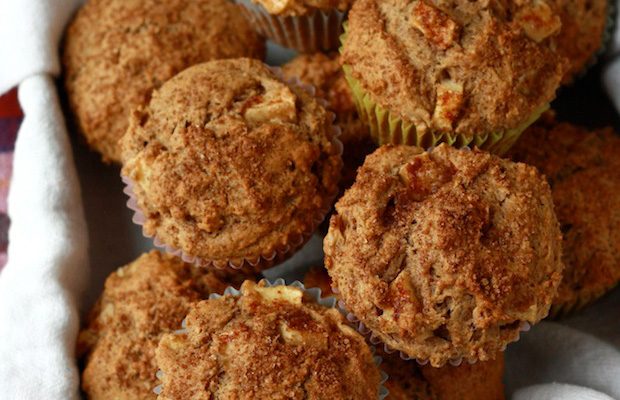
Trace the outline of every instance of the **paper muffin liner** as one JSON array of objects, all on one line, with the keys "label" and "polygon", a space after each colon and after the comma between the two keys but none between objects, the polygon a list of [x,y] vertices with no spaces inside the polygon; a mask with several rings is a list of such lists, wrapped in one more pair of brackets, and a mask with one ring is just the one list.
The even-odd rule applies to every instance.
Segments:
[{"label": "paper muffin liner", "polygon": [[[331,199],[323,209],[318,209],[312,219],[312,226],[305,232],[288,234],[284,244],[270,252],[260,254],[252,257],[230,259],[225,261],[202,258],[188,253],[167,243],[155,234],[151,235],[144,230],[144,223],[148,220],[139,206],[136,194],[133,189],[134,184],[130,178],[121,174],[121,178],[125,186],[123,191],[129,198],[126,204],[134,213],[131,221],[142,227],[143,236],[152,240],[155,247],[159,248],[168,253],[180,257],[184,261],[200,267],[214,267],[218,269],[231,269],[240,271],[244,273],[255,273],[269,268],[287,259],[291,256],[307,242],[332,209],[333,201],[338,193],[338,189],[330,195]],[[327,101],[315,96],[316,90],[312,85],[303,84],[298,78],[286,79],[278,67],[270,67],[271,71],[281,80],[290,86],[301,89],[318,101],[323,107],[327,108]],[[336,147],[338,154],[342,157],[343,145],[339,138],[341,132],[339,127],[334,122],[336,117],[334,113],[328,111],[331,121],[332,144]]]},{"label": "paper muffin liner", "polygon": [[[469,134],[463,134],[427,131],[419,133],[414,124],[404,120],[396,114],[376,103],[369,94],[362,87],[359,81],[352,75],[350,66],[343,65],[344,75],[351,89],[354,101],[360,117],[365,124],[369,126],[371,138],[379,145],[390,144],[403,144],[416,146],[426,149],[442,143],[446,143],[455,147],[476,147],[500,155],[506,153],[517,140],[523,131],[533,123],[550,107],[549,103],[543,104],[534,111],[531,116],[517,127],[500,132]],[[340,38],[342,45],[346,40],[348,24],[344,23],[343,28],[344,32]]]},{"label": "paper muffin liner", "polygon": [[446,143],[455,147],[476,147],[500,155],[506,153],[518,139],[522,132],[539,118],[549,107],[549,102],[537,109],[528,119],[515,128],[500,132],[467,135],[463,134],[427,131],[419,133],[414,124],[404,120],[394,113],[377,104],[361,86],[358,80],[353,77],[349,67],[343,66],[346,79],[352,91],[354,100],[361,119],[369,126],[371,136],[378,145],[391,144],[404,144],[416,146],[426,149],[442,143]]},{"label": "paper muffin liner", "polygon": [[[338,300],[332,296],[322,297],[321,288],[306,288],[302,282],[295,281],[288,285],[283,278],[277,278],[273,282],[266,279],[261,280],[267,287],[288,286],[297,288],[302,290],[304,294],[318,304],[327,308],[336,308],[342,315],[347,315],[338,305]],[[389,392],[384,384],[387,380],[388,376],[386,372],[379,368],[381,376],[380,385],[378,389],[378,399],[383,400],[388,396]],[[233,287],[228,287],[224,290],[223,295],[215,293],[209,294],[209,299],[217,299],[227,295],[231,295],[238,298],[241,294],[241,291]],[[383,360],[381,357],[375,354],[376,350],[374,346],[369,346],[372,354],[375,365],[379,367]],[[181,324],[181,328],[173,333],[177,334],[187,334],[186,323],[185,318]],[[154,393],[159,395],[162,390],[162,385],[159,385],[153,389]],[[157,379],[161,380],[164,371],[158,370],[156,374]],[[354,324],[348,324],[354,328]]]},{"label": "paper muffin liner", "polygon": [[[362,335],[366,336],[369,343],[376,346],[383,345],[383,348],[386,353],[391,354],[398,351],[401,359],[409,361],[410,360],[415,360],[420,365],[426,365],[429,361],[428,359],[424,359],[412,357],[402,351],[397,350],[382,341],[380,337],[377,335],[352,313],[348,311],[343,300],[339,299],[338,302],[338,307],[345,317]],[[457,366],[461,365],[463,361],[473,364],[479,361],[477,358],[471,358],[459,357],[448,360],[448,363],[453,366]],[[531,328],[530,322],[522,321],[519,328],[518,336],[512,343],[518,341],[521,333],[529,331]],[[337,289],[332,288],[332,290],[335,294],[339,293]],[[503,352],[507,346],[505,345],[499,350]]]},{"label": "paper muffin liner", "polygon": [[348,12],[335,9],[325,10],[316,10],[306,15],[294,16],[280,16],[270,14],[264,7],[249,0],[234,0],[240,7],[244,15],[258,33],[285,47],[305,53],[309,53],[322,51],[326,52],[337,49],[339,44],[339,37],[342,32],[342,26]]}]

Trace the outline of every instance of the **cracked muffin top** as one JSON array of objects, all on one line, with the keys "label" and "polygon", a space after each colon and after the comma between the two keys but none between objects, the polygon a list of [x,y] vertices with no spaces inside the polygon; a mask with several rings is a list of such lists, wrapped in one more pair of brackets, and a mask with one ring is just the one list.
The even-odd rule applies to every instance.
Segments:
[{"label": "cracked muffin top", "polygon": [[450,359],[487,360],[517,338],[523,321],[535,323],[546,316],[561,278],[561,235],[553,207],[550,189],[544,177],[532,167],[502,159],[481,151],[458,150],[441,144],[431,152],[408,146],[383,146],[368,157],[359,172],[356,182],[337,203],[324,244],[326,267],[347,308],[388,345],[420,360],[430,360],[433,366],[441,366]]},{"label": "cracked muffin top", "polygon": [[603,44],[605,30],[607,25],[608,9],[610,2],[606,0],[552,0],[558,10],[562,25],[560,32],[554,39],[558,53],[562,54],[569,62],[569,66],[562,83],[569,83],[574,80],[577,75],[585,70]]},{"label": "cracked muffin top", "polygon": [[186,253],[215,263],[233,260],[251,260],[261,255],[268,256],[277,250],[298,244],[312,233],[327,213],[337,192],[342,163],[339,144],[333,136],[331,115],[311,96],[303,90],[283,82],[261,61],[249,59],[214,61],[189,68],[170,80],[155,92],[149,104],[132,115],[129,128],[122,140],[124,166],[121,172],[131,180],[138,205],[146,218],[144,225],[145,232]]},{"label": "cracked muffin top", "polygon": [[620,139],[610,128],[592,131],[566,123],[558,123],[550,118],[531,127],[517,143],[509,155],[514,159],[533,165],[546,175],[551,187],[556,212],[563,235],[563,258],[565,269],[553,308],[566,313],[574,307],[586,304],[599,297],[620,281],[620,174]]},{"label": "cracked muffin top", "polygon": [[371,153],[376,147],[370,136],[368,127],[362,122],[358,114],[349,85],[346,81],[340,62],[340,56],[336,53],[328,55],[321,53],[299,55],[282,67],[283,74],[288,78],[296,78],[305,84],[312,85],[316,90],[316,95],[327,101],[329,110],[335,113],[336,117],[335,122],[341,129],[340,139],[344,145],[343,156],[344,167],[341,187],[345,189],[351,186],[354,182],[357,169],[363,162],[367,154]]},{"label": "cracked muffin top", "polygon": [[161,399],[207,399],[216,398],[257,399],[377,399],[380,385],[380,372],[363,337],[348,325],[337,309],[324,307],[305,297],[303,291],[297,288],[284,286],[267,287],[247,281],[242,285],[240,297],[230,295],[194,304],[186,320],[186,333],[177,335],[171,334],[163,337],[157,350],[157,361],[163,373]]},{"label": "cracked muffin top", "polygon": [[63,47],[64,82],[70,107],[75,117],[77,127],[85,137],[91,147],[102,154],[104,161],[120,163],[120,151],[118,141],[127,129],[129,116],[134,108],[148,101],[152,91],[177,73],[194,64],[220,58],[249,57],[263,58],[265,51],[264,40],[253,31],[234,5],[225,0],[89,0],[78,12],[67,30]]},{"label": "cracked muffin top", "polygon": [[521,0],[517,1],[495,0],[476,1],[462,0],[357,0],[349,13],[348,31],[343,48],[343,62],[350,70],[352,75],[374,102],[394,113],[407,122],[414,124],[418,132],[451,132],[467,135],[501,132],[524,125],[554,98],[565,68],[565,61],[553,48],[550,39],[560,31],[561,22],[553,3],[543,0]]},{"label": "cracked muffin top", "polygon": [[301,16],[311,14],[318,10],[330,11],[328,10],[336,9],[343,12],[348,10],[355,0],[253,0],[251,1],[262,6],[272,15],[289,16]]},{"label": "cracked muffin top", "polygon": [[155,399],[153,388],[157,385],[156,374],[155,350],[161,336],[165,333],[178,329],[192,302],[206,298],[211,293],[221,293],[229,284],[217,276],[183,262],[178,258],[153,251],[143,255],[133,262],[111,274],[106,281],[104,291],[88,317],[86,325],[78,336],[78,354],[83,360],[82,388],[90,399]]}]

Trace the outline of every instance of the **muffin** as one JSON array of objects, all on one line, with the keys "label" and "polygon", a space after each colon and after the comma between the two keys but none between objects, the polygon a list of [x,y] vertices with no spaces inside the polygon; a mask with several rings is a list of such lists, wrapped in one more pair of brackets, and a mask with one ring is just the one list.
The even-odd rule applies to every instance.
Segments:
[{"label": "muffin", "polygon": [[551,39],[560,31],[561,22],[553,3],[542,0],[475,2],[463,0],[440,1],[436,0],[357,0],[349,15],[347,33],[343,40],[342,61],[362,118],[370,127],[373,138],[380,144],[411,144],[427,148],[443,141],[456,146],[476,146],[501,154],[511,146],[524,128],[537,119],[553,98],[563,76],[566,60],[554,50]]},{"label": "muffin", "polygon": [[383,361],[381,365],[390,378],[385,384],[389,392],[389,398],[395,400],[505,400],[503,381],[504,365],[504,358],[503,353],[499,352],[493,360],[477,362],[473,364],[463,363],[457,366],[447,365],[440,368],[435,368],[429,365],[420,366],[414,361],[403,360],[397,353],[388,354],[380,352]]},{"label": "muffin", "polygon": [[183,262],[176,258],[153,251],[143,255],[130,264],[119,269],[108,277],[103,293],[88,317],[86,325],[78,336],[78,353],[84,364],[82,376],[82,388],[89,399],[155,399],[153,388],[157,385],[156,374],[155,350],[162,334],[178,329],[192,302],[206,298],[212,292],[221,293],[228,284],[220,278]]},{"label": "muffin", "polygon": [[316,90],[316,95],[327,101],[328,109],[336,115],[335,123],[341,128],[339,139],[343,144],[343,172],[340,186],[342,192],[353,184],[358,166],[362,165],[366,156],[372,152],[376,147],[370,136],[368,127],[361,121],[354,103],[351,91],[347,83],[339,61],[339,53],[332,53],[328,55],[321,53],[298,56],[282,67],[282,71],[285,77],[292,79],[299,79],[302,83],[312,85]]},{"label": "muffin", "polygon": [[289,286],[265,286],[247,281],[242,285],[240,296],[229,295],[195,304],[188,314],[185,333],[177,335],[170,334],[163,337],[157,350],[157,360],[162,372],[162,385],[160,399],[212,398],[259,399],[285,399],[298,398],[321,399],[378,399],[381,374],[363,337],[350,327],[338,311],[319,304],[298,288]]},{"label": "muffin", "polygon": [[608,11],[611,6],[609,0],[553,0],[554,5],[559,11],[562,27],[559,33],[554,39],[556,50],[570,62],[562,83],[570,83],[592,63],[596,54],[601,48],[609,21]]},{"label": "muffin", "polygon": [[[493,360],[477,362],[473,364],[463,363],[458,366],[446,365],[440,368],[435,368],[429,365],[422,366],[414,361],[404,360],[398,352],[388,353],[384,351],[379,347],[376,352],[382,359],[381,368],[390,377],[384,384],[389,392],[389,399],[404,400],[504,400],[503,378],[504,366],[503,353],[499,352]],[[321,288],[323,296],[328,296],[333,294],[331,290],[331,280],[324,267],[313,267],[304,275],[304,286],[309,287],[316,287]]]},{"label": "muffin", "polygon": [[551,187],[556,212],[563,235],[563,261],[565,265],[564,275],[552,307],[551,315],[558,315],[579,309],[595,300],[615,286],[620,279],[620,175],[620,138],[609,128],[590,132],[585,129],[565,123],[558,123],[549,118],[528,129],[510,152],[511,157],[535,166],[546,175]]},{"label": "muffin", "polygon": [[554,212],[550,189],[543,176],[532,167],[508,161],[478,150],[461,150],[442,144],[431,152],[408,146],[383,146],[368,157],[360,169],[355,183],[338,202],[324,243],[325,265],[348,310],[387,345],[423,362],[429,360],[433,366],[439,367],[450,361],[490,360],[510,342],[518,339],[519,331],[545,317],[556,294],[563,267],[561,260],[561,232]]},{"label": "muffin", "polygon": [[206,266],[264,269],[288,257],[308,239],[329,210],[337,193],[342,163],[340,143],[335,140],[331,115],[309,94],[295,86],[283,82],[262,62],[250,59],[215,60],[192,67],[175,76],[154,93],[149,105],[133,113],[127,133],[121,141],[124,166],[121,173],[129,180],[145,235],[156,237],[156,242],[181,251],[187,259]]},{"label": "muffin", "polygon": [[342,25],[354,0],[290,0],[284,1],[262,0],[233,0],[240,5],[243,13],[257,32],[283,46],[305,53],[336,50],[339,44],[339,37],[342,32]]},{"label": "muffin", "polygon": [[170,0],[166,1],[144,0],[89,0],[78,12],[66,31],[62,53],[64,86],[77,129],[82,133],[91,148],[101,153],[104,161],[120,163],[120,151],[117,142],[127,129],[130,112],[136,107],[149,100],[152,90],[182,70],[194,64],[214,59],[241,57],[263,58],[265,51],[264,41],[249,27],[247,22],[239,13],[237,7],[224,0]]}]

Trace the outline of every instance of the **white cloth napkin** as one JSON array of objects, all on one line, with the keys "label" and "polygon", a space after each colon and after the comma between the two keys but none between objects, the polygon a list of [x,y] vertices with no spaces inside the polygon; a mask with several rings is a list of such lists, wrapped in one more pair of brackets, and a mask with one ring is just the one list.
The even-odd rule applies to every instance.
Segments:
[{"label": "white cloth napkin", "polygon": [[[87,254],[87,234],[80,192],[65,126],[52,78],[59,74],[58,46],[60,34],[80,0],[0,0],[0,94],[19,84],[19,98],[25,117],[15,148],[13,180],[9,197],[9,215],[12,221],[9,237],[9,263],[0,274],[0,398],[9,400],[34,399],[78,399],[79,378],[74,355],[75,340],[78,329],[78,308],[88,271]],[[513,399],[570,400],[585,399],[597,400],[620,399],[620,290],[616,291],[586,311],[560,323],[544,322],[536,326],[517,343],[509,346],[507,353],[506,379],[507,393]],[[620,109],[620,59],[610,64],[603,77],[610,94]],[[620,52],[620,36],[616,33],[614,51]]]}]

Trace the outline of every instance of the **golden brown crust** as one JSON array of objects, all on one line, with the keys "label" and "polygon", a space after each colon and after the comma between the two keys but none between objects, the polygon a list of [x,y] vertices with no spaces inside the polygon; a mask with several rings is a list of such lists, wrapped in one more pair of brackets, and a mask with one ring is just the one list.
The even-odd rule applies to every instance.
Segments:
[{"label": "golden brown crust", "polygon": [[435,367],[455,358],[487,360],[517,338],[522,321],[537,322],[547,314],[561,277],[561,233],[554,213],[550,189],[543,176],[530,166],[510,162],[480,151],[457,150],[446,145],[441,145],[428,154],[409,146],[383,146],[368,157],[359,172],[356,182],[338,202],[324,243],[325,265],[348,309],[387,344],[418,359],[429,359]]},{"label": "golden brown crust", "polygon": [[569,61],[569,67],[563,79],[563,83],[570,83],[579,73],[583,72],[603,43],[603,36],[606,26],[609,0],[553,0],[557,7],[562,24],[561,32],[553,39],[559,52]]},{"label": "golden brown crust", "polygon": [[310,235],[330,207],[338,189],[338,182],[342,163],[338,147],[334,141],[330,114],[303,90],[283,83],[260,61],[248,59],[214,61],[189,68],[166,83],[155,92],[149,106],[133,115],[127,133],[121,141],[124,161],[123,174],[131,179],[139,207],[146,217],[145,232],[186,253],[215,263],[255,258],[295,244]]},{"label": "golden brown crust", "polygon": [[283,16],[301,16],[310,14],[318,10],[329,11],[334,9],[345,12],[350,8],[354,0],[253,0],[251,1],[262,6],[271,14]]},{"label": "golden brown crust", "polygon": [[340,63],[340,59],[337,53],[326,55],[322,53],[300,55],[283,66],[282,71],[286,77],[299,79],[303,83],[311,85],[316,89],[316,95],[328,101],[328,107],[336,116],[335,123],[342,129],[339,138],[343,144],[343,172],[340,186],[343,191],[353,184],[357,170],[363,163],[366,156],[372,152],[376,147],[370,136],[368,127],[361,120],[357,112],[351,91],[346,80]]},{"label": "golden brown crust", "polygon": [[71,108],[75,116],[77,124],[90,146],[102,154],[105,161],[120,162],[120,152],[116,144],[127,128],[130,113],[135,107],[148,101],[152,90],[190,65],[214,59],[248,56],[262,58],[265,51],[264,40],[253,31],[234,6],[224,0],[168,0],[163,2],[152,0],[89,0],[78,12],[67,30],[63,50],[64,82]]},{"label": "golden brown crust", "polygon": [[201,302],[193,306],[187,318],[187,333],[180,335],[166,335],[161,341],[157,351],[158,364],[163,371],[161,399],[275,399],[307,398],[314,399],[377,399],[380,377],[379,368],[374,364],[372,354],[363,337],[350,327],[337,309],[328,309],[302,297],[303,293],[299,289],[288,287],[266,288],[247,282],[242,285],[242,297],[228,296]]},{"label": "golden brown crust", "polygon": [[556,213],[564,236],[563,245],[563,260],[566,267],[553,308],[570,307],[578,303],[587,303],[599,297],[617,284],[620,279],[620,174],[620,138],[609,128],[591,132],[573,125],[546,120],[528,129],[509,154],[512,158],[533,165],[546,175],[551,186]]},{"label": "golden brown crust", "polygon": [[560,30],[560,22],[555,10],[544,1],[513,1],[497,0],[485,1],[453,0],[449,1],[427,0],[357,0],[349,13],[348,30],[343,49],[343,63],[350,66],[352,74],[373,101],[414,125],[419,133],[432,132],[443,132],[469,135],[502,132],[520,126],[553,98],[562,78],[565,61],[552,49],[550,38]]},{"label": "golden brown crust", "polygon": [[177,329],[188,311],[190,303],[207,297],[210,292],[221,293],[228,284],[213,274],[184,263],[178,258],[152,251],[110,275],[106,281],[104,291],[96,305],[90,313],[85,327],[80,333],[78,339],[78,356],[84,359],[85,367],[82,377],[82,388],[90,399],[154,399],[153,388],[157,385],[155,355],[155,350],[162,334]]}]

